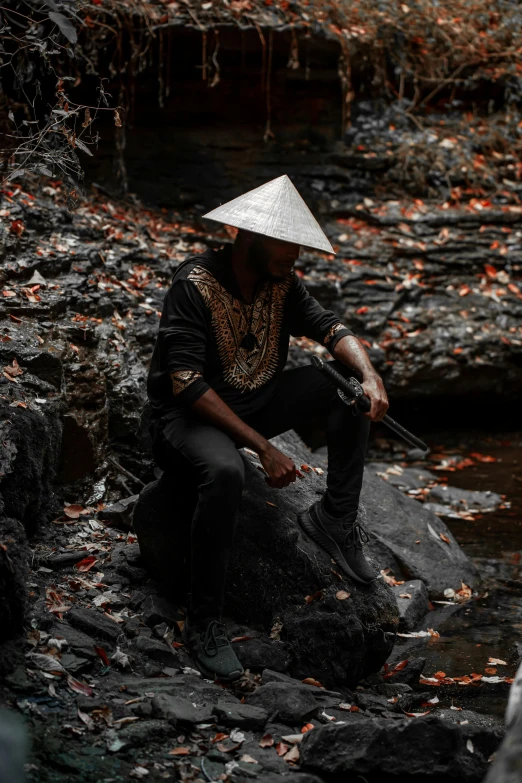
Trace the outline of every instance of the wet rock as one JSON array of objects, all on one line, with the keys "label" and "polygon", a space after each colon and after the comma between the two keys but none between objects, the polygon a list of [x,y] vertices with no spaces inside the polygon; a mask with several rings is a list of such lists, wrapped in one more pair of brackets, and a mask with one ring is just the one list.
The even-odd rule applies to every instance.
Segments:
[{"label": "wet rock", "polygon": [[132,530],[132,512],[138,499],[138,494],[124,499],[105,507],[100,517],[105,523],[113,527],[117,528],[126,532]]},{"label": "wet rock", "polygon": [[[281,783],[281,775],[285,775],[289,773],[289,765],[285,762],[283,758],[278,756],[274,747],[264,748],[260,748],[257,740],[244,742],[241,748],[241,755],[247,754],[254,758],[261,765],[262,769],[274,776],[277,776],[279,783]],[[256,780],[261,779],[256,776]],[[291,778],[293,781],[293,774]]]},{"label": "wet rock", "polygon": [[133,647],[139,652],[145,655],[153,660],[166,666],[174,667],[179,666],[179,658],[174,649],[163,642],[150,638],[150,639],[140,635],[136,640]]},{"label": "wet rock", "polygon": [[65,622],[57,622],[49,628],[49,632],[53,638],[66,640],[68,648],[75,651],[80,655],[87,658],[94,659],[98,656],[94,649],[97,643],[94,639],[76,628],[74,628]]},{"label": "wet rock", "polygon": [[80,550],[76,552],[65,552],[49,556],[43,560],[43,564],[47,567],[57,571],[62,569],[71,567],[85,558],[86,555],[85,550]]},{"label": "wet rock", "polygon": [[378,714],[389,710],[390,706],[385,696],[376,694],[369,691],[363,691],[357,690],[355,693],[355,702],[358,707],[366,712]]},{"label": "wet rock", "polygon": [[263,729],[268,719],[268,714],[265,709],[249,704],[233,704],[221,702],[213,707],[212,712],[219,724],[226,726],[255,731]]},{"label": "wet rock", "polygon": [[152,701],[152,706],[153,714],[167,720],[174,726],[179,722],[195,725],[201,723],[212,721],[212,706],[204,704],[197,704],[184,698],[164,693],[160,693],[155,695]]},{"label": "wet rock", "polygon": [[[462,582],[473,588],[478,587],[480,580],[478,570],[463,551],[446,525],[430,511],[416,501],[406,496],[370,471],[365,469],[361,499],[364,508],[361,512],[362,521],[371,532],[370,548],[382,568],[390,567],[396,579],[421,580],[426,585],[430,599],[444,599],[444,590],[449,587],[459,590]],[[449,540],[449,544],[440,538],[441,534]]]},{"label": "wet rock", "polygon": [[427,588],[422,580],[411,580],[402,585],[392,586],[392,589],[396,596],[400,619],[399,626],[400,631],[411,631],[429,611],[429,601]]},{"label": "wet rock", "polygon": [[171,624],[180,618],[178,610],[165,599],[161,596],[155,595],[151,595],[145,599],[142,608],[142,621],[151,628],[163,622]]},{"label": "wet rock", "polygon": [[118,750],[135,747],[141,747],[152,741],[156,741],[165,737],[174,735],[172,726],[165,720],[145,720],[130,724],[125,726],[116,733],[115,738]]},{"label": "wet rock", "polygon": [[97,640],[103,640],[115,643],[122,631],[115,622],[107,618],[102,614],[92,609],[78,608],[73,608],[67,614],[67,620],[72,626],[92,635]]},{"label": "wet rock", "polygon": [[494,730],[488,731],[470,726],[458,726],[434,716],[393,721],[381,718],[363,718],[341,726],[329,725],[307,732],[300,746],[302,767],[334,780],[344,781],[349,774],[375,777],[392,773],[403,780],[423,779],[441,781],[454,780],[466,783],[479,783],[488,769],[488,758],[498,745],[500,735]]},{"label": "wet rock", "polygon": [[3,410],[3,419],[0,424],[3,448],[0,490],[4,502],[5,514],[21,521],[28,533],[34,532],[39,524],[50,519],[56,509],[56,503],[53,484],[57,469],[61,435],[61,426],[57,405],[48,404],[44,414],[38,410],[8,407]]},{"label": "wet rock", "polygon": [[[426,664],[426,659],[422,657],[413,657],[408,658],[408,662],[404,668],[394,673],[388,681],[390,684],[395,685],[399,683],[403,683],[412,686],[418,685],[419,678]],[[389,668],[393,668],[392,663]]]},{"label": "wet rock", "polygon": [[[424,488],[431,482],[439,481],[436,474],[422,467],[414,467],[406,468],[396,465],[390,465],[386,463],[373,462],[369,462],[365,465],[367,470],[374,473],[396,488],[404,491]],[[420,452],[424,458],[424,452]]]},{"label": "wet rock", "polygon": [[[295,772],[290,775],[292,783],[324,783],[321,779],[314,775],[302,772]],[[262,775],[257,778],[257,783],[281,783],[281,776],[277,774],[270,774],[268,775]]]},{"label": "wet rock", "polygon": [[219,686],[199,678],[188,675],[179,675],[170,677],[154,678],[143,678],[137,677],[127,678],[123,680],[128,693],[141,696],[147,693],[166,694],[183,698],[195,703],[213,705],[223,701],[231,702],[237,704],[241,702],[230,692]]},{"label": "wet rock", "polygon": [[[281,491],[269,489],[257,469],[255,459],[245,458],[247,478],[229,570],[225,613],[243,623],[262,622],[268,630],[277,619],[282,620],[284,640],[292,654],[289,671],[300,679],[311,675],[326,685],[335,681],[353,685],[368,671],[379,669],[391,652],[398,616],[395,599],[387,586],[379,579],[367,587],[349,583],[350,600],[337,600],[336,595],[343,586],[332,572],[331,559],[303,534],[296,521],[296,512],[309,506],[324,489],[324,478],[312,471],[296,485]],[[165,589],[172,588],[174,579],[183,577],[185,591],[187,586],[186,561],[188,545],[176,538],[176,532],[190,527],[181,520],[193,512],[195,500],[189,479],[178,474],[146,486],[134,511],[134,524],[144,559],[155,575],[162,576]],[[310,461],[310,453],[295,434],[288,433],[273,441],[299,465]],[[184,491],[176,493],[176,511],[180,524],[172,525],[172,494],[180,483]],[[316,594],[318,599],[307,603],[305,597]],[[323,633],[326,622],[330,633]],[[155,617],[154,624],[165,618]]]},{"label": "wet rock", "polygon": [[318,705],[310,690],[301,684],[280,683],[272,682],[263,685],[247,697],[247,704],[263,708],[268,714],[271,720],[278,719],[282,722],[292,726],[314,716],[318,711]]},{"label": "wet rock", "polygon": [[278,682],[289,683],[293,685],[301,685],[309,689],[315,699],[317,704],[322,708],[338,705],[343,699],[340,692],[328,690],[325,688],[299,681],[285,674],[267,669],[262,672],[262,684],[264,685],[270,682]]},{"label": "wet rock", "polygon": [[20,635],[23,630],[27,596],[27,581],[30,559],[30,552],[24,529],[19,521],[0,515],[0,642],[4,642]]},{"label": "wet rock", "polygon": [[290,653],[285,643],[280,641],[274,641],[264,638],[255,638],[248,640],[234,643],[234,651],[245,669],[247,668],[253,671],[260,671],[267,667],[274,670],[284,672],[288,670],[291,659]]},{"label": "wet rock", "polygon": [[499,494],[491,491],[472,491],[445,485],[436,485],[438,486],[432,487],[428,496],[428,501],[436,504],[449,506],[455,510],[460,510],[477,509],[481,511],[491,511],[496,509],[502,504],[502,499]]},{"label": "wet rock", "polygon": [[400,694],[412,693],[412,688],[409,684],[390,681],[391,682],[381,683],[373,686],[373,690],[377,693],[386,697],[391,698]]}]

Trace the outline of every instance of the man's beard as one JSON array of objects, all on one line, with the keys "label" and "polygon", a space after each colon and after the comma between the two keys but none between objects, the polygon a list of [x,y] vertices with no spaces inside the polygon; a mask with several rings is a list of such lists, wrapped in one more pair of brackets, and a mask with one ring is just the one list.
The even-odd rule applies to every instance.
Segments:
[{"label": "man's beard", "polygon": [[249,246],[247,256],[247,263],[260,275],[263,280],[274,282],[281,281],[285,277],[272,274],[269,270],[270,257],[262,238],[255,238]]}]

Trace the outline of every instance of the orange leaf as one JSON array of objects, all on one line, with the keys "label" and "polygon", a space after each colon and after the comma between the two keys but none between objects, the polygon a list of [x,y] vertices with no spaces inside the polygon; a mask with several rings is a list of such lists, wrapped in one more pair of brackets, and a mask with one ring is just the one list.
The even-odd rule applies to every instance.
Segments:
[{"label": "orange leaf", "polygon": [[75,565],[76,569],[83,573],[87,572],[94,566],[97,561],[96,557],[91,555],[85,558]]},{"label": "orange leaf", "polygon": [[263,735],[259,741],[259,745],[261,748],[270,747],[274,745],[274,740],[271,734],[267,733],[267,734]]},{"label": "orange leaf", "polygon": [[323,687],[321,683],[315,679],[311,677],[306,678],[301,681],[305,684],[307,684],[315,686],[321,688]]},{"label": "orange leaf", "polygon": [[168,751],[168,755],[177,756],[189,755],[191,751],[190,752],[190,748],[186,747],[182,747],[180,746]]},{"label": "orange leaf", "polygon": [[282,742],[280,742],[275,746],[278,756],[282,756],[286,754],[289,750],[289,746]]},{"label": "orange leaf", "polygon": [[441,539],[442,540],[448,544],[451,544],[451,542],[449,538],[442,533],[439,534],[439,535]]},{"label": "orange leaf", "polygon": [[386,669],[386,672],[383,677],[384,679],[388,679],[398,672],[402,670],[408,665],[409,659],[404,659],[398,663],[391,669]]},{"label": "orange leaf", "polygon": [[85,514],[86,510],[81,506],[76,504],[72,504],[64,507],[64,511],[65,515],[72,519],[76,519],[80,517],[80,515]]}]

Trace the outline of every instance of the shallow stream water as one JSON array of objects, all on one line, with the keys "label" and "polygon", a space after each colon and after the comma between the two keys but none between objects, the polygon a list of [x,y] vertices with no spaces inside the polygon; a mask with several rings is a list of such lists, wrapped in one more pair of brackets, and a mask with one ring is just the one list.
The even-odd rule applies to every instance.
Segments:
[{"label": "shallow stream water", "polygon": [[[435,471],[441,478],[446,476],[448,485],[470,490],[491,490],[505,496],[511,507],[475,516],[472,520],[444,518],[453,535],[476,564],[484,581],[478,596],[458,607],[438,605],[424,618],[422,629],[434,628],[441,636],[427,639],[409,639],[399,646],[406,654],[426,656],[426,665],[423,674],[429,677],[442,670],[449,677],[466,675],[474,672],[485,675],[514,676],[519,660],[514,643],[522,641],[522,579],[520,571],[522,552],[522,436],[520,432],[484,436],[483,432],[466,432],[464,436],[442,435],[438,433],[423,432],[421,436],[434,452],[439,449],[449,456],[456,454],[466,457],[471,453],[478,453],[496,460],[482,462],[459,470]],[[475,688],[471,686],[461,688],[467,706],[478,712],[503,718],[509,685],[500,683],[496,686]],[[443,689],[434,687],[431,691],[441,699],[439,708],[447,708],[451,702],[442,698]],[[507,665],[488,664],[489,657],[505,661]],[[421,463],[433,470],[433,462]]]}]

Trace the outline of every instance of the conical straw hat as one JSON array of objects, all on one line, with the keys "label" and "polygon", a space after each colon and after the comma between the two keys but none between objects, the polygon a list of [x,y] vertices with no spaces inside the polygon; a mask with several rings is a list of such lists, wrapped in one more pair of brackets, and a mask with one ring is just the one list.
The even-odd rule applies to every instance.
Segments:
[{"label": "conical straw hat", "polygon": [[226,203],[207,213],[203,217],[235,227],[288,242],[330,253],[335,252],[323,231],[288,176],[283,175]]}]

